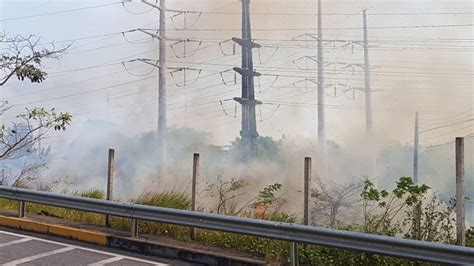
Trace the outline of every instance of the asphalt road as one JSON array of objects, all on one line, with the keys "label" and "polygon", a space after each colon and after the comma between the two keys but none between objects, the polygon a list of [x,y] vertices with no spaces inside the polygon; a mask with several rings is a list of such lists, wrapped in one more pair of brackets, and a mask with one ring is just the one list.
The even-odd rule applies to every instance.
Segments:
[{"label": "asphalt road", "polygon": [[15,232],[5,231],[0,229],[0,265],[65,265],[69,266],[82,265],[106,265],[117,266],[121,265],[132,266],[136,265],[138,266],[157,265],[161,266],[170,265],[188,265],[190,264],[173,261],[161,260],[154,258],[144,258],[139,255],[117,253],[118,251],[106,249],[93,245],[88,246],[60,239],[45,238],[35,235],[25,234],[21,232]]}]

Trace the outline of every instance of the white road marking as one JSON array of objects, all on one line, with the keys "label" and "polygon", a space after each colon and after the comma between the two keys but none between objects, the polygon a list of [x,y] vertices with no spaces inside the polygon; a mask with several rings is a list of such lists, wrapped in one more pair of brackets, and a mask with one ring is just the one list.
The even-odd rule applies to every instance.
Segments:
[{"label": "white road marking", "polygon": [[[67,244],[39,238],[35,237],[32,237],[14,233],[2,231],[0,229],[0,233],[20,237],[22,237],[23,242],[31,240],[35,240],[43,242],[48,243],[59,245],[66,247],[73,247],[73,248],[91,252],[96,253],[102,254],[114,257],[117,257],[117,254],[112,253],[103,251],[96,250],[79,246]],[[128,256],[120,255],[119,257],[123,259],[127,259],[135,261],[161,266],[169,266],[169,264],[159,263],[155,261],[151,261],[132,257]],[[7,242],[9,243],[14,242],[20,240],[14,240],[16,241]],[[1,248],[1,243],[0,246]]]},{"label": "white road marking", "polygon": [[44,253],[38,254],[21,259],[13,261],[3,264],[5,266],[15,266],[22,263],[30,262],[30,261],[38,259],[52,255],[62,253],[75,249],[75,247],[66,247],[64,248],[63,248]]},{"label": "white road marking", "polygon": [[102,260],[103,261],[94,262],[96,263],[89,264],[89,266],[101,266],[105,265],[109,263],[111,263],[124,259],[124,257],[120,256],[116,256],[118,257],[114,257]]},{"label": "white road marking", "polygon": [[7,246],[16,244],[25,242],[30,241],[33,239],[31,238],[22,238],[22,239],[10,241],[11,242],[1,243],[0,244],[0,248]]}]

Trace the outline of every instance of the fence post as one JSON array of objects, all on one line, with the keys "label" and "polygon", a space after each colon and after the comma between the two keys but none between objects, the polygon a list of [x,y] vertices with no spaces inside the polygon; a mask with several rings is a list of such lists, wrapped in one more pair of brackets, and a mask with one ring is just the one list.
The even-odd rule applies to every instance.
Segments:
[{"label": "fence post", "polygon": [[311,159],[310,157],[306,157],[304,161],[304,217],[303,221],[304,225],[309,225],[309,220],[310,212],[309,208],[310,188],[311,168]]},{"label": "fence post", "polygon": [[[194,153],[193,156],[193,160],[192,179],[192,184],[191,203],[191,211],[195,211],[196,209],[196,196],[197,178],[199,175],[199,157],[200,157],[199,153]],[[191,227],[190,236],[191,240],[195,240],[196,234],[196,229],[193,227]]]},{"label": "fence post", "polygon": [[[113,196],[113,183],[114,171],[115,157],[115,153],[114,149],[109,149],[108,154],[108,167],[107,184],[106,199],[108,200],[112,200]],[[106,226],[110,228],[110,217],[107,213],[105,217]]]},{"label": "fence post", "polygon": [[[309,225],[309,217],[310,212],[309,207],[310,189],[311,167],[311,157],[305,157],[304,162],[304,186],[303,191],[304,197],[303,202],[304,200],[303,209],[303,224],[305,225]],[[292,242],[291,244],[290,257],[291,265],[293,266],[299,265],[298,252],[298,246],[296,242]]]},{"label": "fence post", "polygon": [[24,201],[19,201],[19,205],[18,216],[20,218],[24,218],[26,213],[26,202]]},{"label": "fence post", "polygon": [[464,175],[464,138],[458,137],[455,141],[455,149],[456,171],[456,229],[456,233],[457,239],[456,244],[460,246],[465,246],[465,198]]}]

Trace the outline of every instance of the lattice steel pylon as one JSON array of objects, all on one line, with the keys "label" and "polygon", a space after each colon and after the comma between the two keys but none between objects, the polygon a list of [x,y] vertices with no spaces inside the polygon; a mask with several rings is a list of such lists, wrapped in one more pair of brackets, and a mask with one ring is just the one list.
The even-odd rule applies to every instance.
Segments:
[{"label": "lattice steel pylon", "polygon": [[253,60],[252,49],[262,47],[258,44],[252,42],[251,35],[250,16],[249,5],[251,0],[242,0],[242,38],[233,38],[231,39],[242,47],[242,67],[235,67],[232,69],[242,76],[242,96],[233,99],[242,105],[242,112],[241,129],[240,133],[242,140],[242,158],[245,160],[249,159],[257,155],[257,141],[258,135],[256,121],[256,115],[255,106],[262,103],[256,100],[255,101],[254,81],[254,77],[261,75],[253,69]]}]

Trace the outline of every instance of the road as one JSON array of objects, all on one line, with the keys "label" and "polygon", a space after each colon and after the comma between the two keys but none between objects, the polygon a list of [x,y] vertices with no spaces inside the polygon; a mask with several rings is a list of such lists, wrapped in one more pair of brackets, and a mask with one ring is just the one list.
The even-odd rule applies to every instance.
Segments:
[{"label": "road", "polygon": [[69,266],[80,265],[89,265],[93,266],[100,265],[106,265],[117,266],[121,265],[132,266],[136,265],[138,266],[157,265],[161,266],[170,265],[189,265],[189,264],[163,260],[158,261],[154,258],[137,258],[141,256],[128,253],[125,255],[114,250],[105,250],[98,246],[92,245],[87,246],[79,243],[57,239],[46,238],[36,235],[25,234],[21,232],[11,232],[0,229],[0,264],[9,266],[12,265],[65,265]]}]

